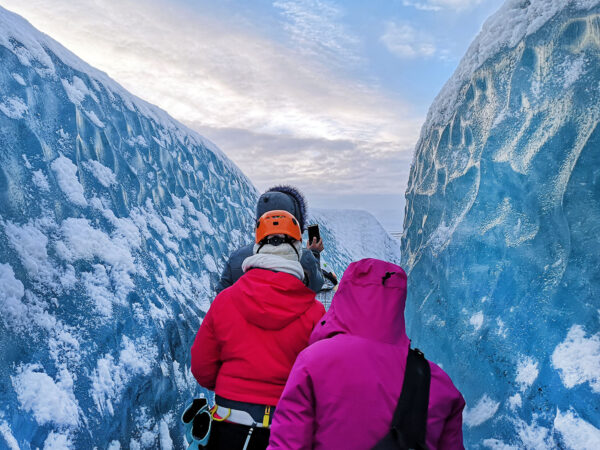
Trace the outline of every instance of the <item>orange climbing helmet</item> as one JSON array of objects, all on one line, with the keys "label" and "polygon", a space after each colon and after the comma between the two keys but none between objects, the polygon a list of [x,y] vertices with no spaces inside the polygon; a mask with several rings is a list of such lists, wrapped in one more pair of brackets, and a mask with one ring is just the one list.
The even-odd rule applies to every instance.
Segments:
[{"label": "orange climbing helmet", "polygon": [[296,218],[290,213],[284,210],[273,210],[265,213],[258,219],[256,227],[256,243],[259,244],[267,237],[274,234],[282,234],[296,241],[302,241],[302,236],[300,226]]}]

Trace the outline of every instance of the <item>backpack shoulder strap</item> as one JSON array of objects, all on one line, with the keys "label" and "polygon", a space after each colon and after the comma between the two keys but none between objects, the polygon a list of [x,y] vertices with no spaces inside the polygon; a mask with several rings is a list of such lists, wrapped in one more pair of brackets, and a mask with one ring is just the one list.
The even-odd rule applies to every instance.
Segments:
[{"label": "backpack shoulder strap", "polygon": [[426,430],[431,374],[429,363],[418,349],[410,349],[408,354],[402,391],[396,407],[389,432],[371,450],[394,450],[399,449],[406,450],[411,449],[426,450]]},{"label": "backpack shoulder strap", "polygon": [[431,376],[429,364],[420,350],[411,348],[408,354],[404,380],[401,395],[395,411],[392,423],[392,428],[395,432],[404,437],[404,440],[410,448],[426,448],[425,439]]}]

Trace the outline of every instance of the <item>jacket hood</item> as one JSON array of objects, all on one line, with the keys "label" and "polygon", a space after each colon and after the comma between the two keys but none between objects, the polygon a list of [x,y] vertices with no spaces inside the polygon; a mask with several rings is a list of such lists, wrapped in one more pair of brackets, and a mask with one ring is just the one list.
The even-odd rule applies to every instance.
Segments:
[{"label": "jacket hood", "polygon": [[233,303],[248,322],[263,329],[272,330],[278,330],[284,328],[312,307],[315,303],[315,293],[309,289],[295,276],[282,272],[275,272],[263,269],[253,268],[245,273],[230,289],[233,296]]},{"label": "jacket hood", "polygon": [[341,333],[352,335],[396,345],[408,345],[410,342],[406,334],[404,312],[406,300],[407,277],[404,271],[400,266],[376,259],[364,259],[357,262],[351,263],[346,270],[328,311],[312,333],[310,340],[310,344],[322,339],[328,338]]},{"label": "jacket hood", "polygon": [[288,185],[280,185],[269,188],[266,192],[262,194],[257,203],[256,216],[257,220],[267,211],[279,209],[285,210],[291,213],[298,221],[302,232],[305,232],[305,222],[307,210],[307,203],[302,193],[297,189]]}]

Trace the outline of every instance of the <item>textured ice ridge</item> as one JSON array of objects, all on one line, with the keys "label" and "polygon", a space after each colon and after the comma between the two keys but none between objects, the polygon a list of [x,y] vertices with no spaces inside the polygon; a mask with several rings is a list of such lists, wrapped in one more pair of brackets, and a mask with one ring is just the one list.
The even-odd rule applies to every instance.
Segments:
[{"label": "textured ice ridge", "polygon": [[165,112],[137,98],[32,27],[21,18],[0,8],[0,269],[0,348],[0,448],[107,448],[156,448],[160,445],[183,445],[178,415],[184,403],[198,388],[189,373],[189,346],[214,293],[212,289],[227,254],[251,238],[257,191],[243,174],[213,144],[168,116]]},{"label": "textured ice ridge", "polygon": [[502,50],[509,50],[515,47],[525,38],[535,33],[543,26],[564,10],[581,11],[589,10],[600,4],[600,0],[506,0],[499,10],[487,19],[483,26],[482,30],[470,46],[453,75],[442,89],[434,101],[429,111],[425,125],[422,131],[422,136],[426,135],[431,128],[448,121],[456,108],[461,90],[476,70],[490,58]]},{"label": "textured ice ridge", "polygon": [[416,151],[409,181],[401,258],[409,273],[408,328],[417,345],[447,370],[466,397],[465,432],[467,447],[508,448],[600,448],[600,328],[600,240],[600,38],[600,5],[598,1],[510,0],[486,24],[456,72],[432,105]]}]

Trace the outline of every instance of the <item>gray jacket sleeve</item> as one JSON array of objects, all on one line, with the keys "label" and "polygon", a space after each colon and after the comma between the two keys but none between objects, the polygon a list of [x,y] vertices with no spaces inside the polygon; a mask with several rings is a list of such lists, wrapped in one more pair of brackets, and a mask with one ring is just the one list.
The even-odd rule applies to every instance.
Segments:
[{"label": "gray jacket sleeve", "polygon": [[[253,254],[253,243],[239,249],[232,253],[224,268],[220,279],[215,289],[217,294],[233,284],[243,275],[242,264],[245,259]],[[320,257],[318,253],[316,255],[310,250],[303,248],[301,254],[300,262],[308,278],[308,287],[316,293],[320,291],[324,283],[324,279],[322,273],[320,265]]]},{"label": "gray jacket sleeve", "polygon": [[215,288],[216,294],[218,294],[225,289],[233,284],[233,279],[231,271],[231,258],[226,263],[220,278]]},{"label": "gray jacket sleeve", "polygon": [[231,255],[225,266],[220,279],[215,289],[217,294],[234,284],[243,274],[242,265],[243,262],[247,257],[252,255],[253,243],[240,248],[233,253]]},{"label": "gray jacket sleeve", "polygon": [[308,287],[316,293],[320,291],[324,283],[324,279],[320,265],[320,257],[319,253],[315,253],[303,247],[300,261],[302,266],[308,277]]}]

